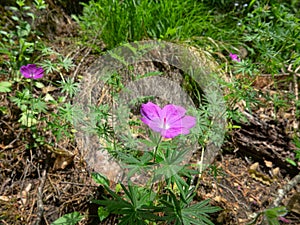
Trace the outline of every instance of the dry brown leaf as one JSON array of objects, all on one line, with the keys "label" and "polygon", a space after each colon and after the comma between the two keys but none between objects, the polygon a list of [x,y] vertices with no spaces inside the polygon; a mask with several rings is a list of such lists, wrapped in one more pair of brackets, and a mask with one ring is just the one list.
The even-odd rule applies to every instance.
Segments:
[{"label": "dry brown leaf", "polygon": [[57,90],[57,88],[53,86],[46,86],[48,87],[43,87],[42,89],[42,93],[45,94],[46,94],[53,91]]},{"label": "dry brown leaf", "polygon": [[56,157],[53,167],[54,170],[58,170],[62,169],[62,170],[64,169],[73,162],[74,156],[75,155],[56,155]]},{"label": "dry brown leaf", "polygon": [[20,198],[20,202],[22,205],[26,205],[30,190],[31,190],[32,186],[32,185],[30,182],[21,193]]},{"label": "dry brown leaf", "polygon": [[272,172],[272,176],[274,177],[278,177],[278,176],[280,173],[280,169],[281,168],[277,167],[273,169]]},{"label": "dry brown leaf", "polygon": [[255,163],[250,166],[250,170],[257,170],[259,167],[259,163],[257,162]]},{"label": "dry brown leaf", "polygon": [[0,196],[0,201],[5,201],[6,202],[11,201],[9,200],[11,199],[6,196]]},{"label": "dry brown leaf", "polygon": [[264,160],[265,165],[269,168],[272,168],[273,167],[273,163],[270,161]]}]

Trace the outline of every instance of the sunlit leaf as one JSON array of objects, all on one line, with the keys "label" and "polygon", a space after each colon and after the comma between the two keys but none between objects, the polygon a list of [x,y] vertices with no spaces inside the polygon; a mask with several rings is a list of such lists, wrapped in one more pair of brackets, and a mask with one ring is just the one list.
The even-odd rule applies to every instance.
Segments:
[{"label": "sunlit leaf", "polygon": [[106,176],[103,175],[99,173],[92,173],[92,177],[94,181],[98,184],[108,186],[110,185],[110,183]]},{"label": "sunlit leaf", "polygon": [[10,92],[11,90],[12,83],[7,81],[2,81],[4,82],[0,82],[0,92]]},{"label": "sunlit leaf", "polygon": [[102,221],[108,217],[110,213],[103,207],[99,206],[101,207],[98,207],[98,216],[100,220],[101,221]]}]

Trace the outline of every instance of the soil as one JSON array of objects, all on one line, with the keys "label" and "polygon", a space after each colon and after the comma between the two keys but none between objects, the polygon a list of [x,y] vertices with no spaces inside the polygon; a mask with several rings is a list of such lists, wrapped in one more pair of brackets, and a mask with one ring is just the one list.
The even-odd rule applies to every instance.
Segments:
[{"label": "soil", "polygon": [[[34,140],[30,130],[22,128],[18,121],[20,112],[9,99],[7,94],[0,93],[0,107],[8,107],[8,112],[0,115],[0,224],[50,224],[64,214],[77,211],[86,216],[79,224],[118,224],[116,216],[110,216],[106,221],[100,222],[97,217],[97,204],[90,203],[92,199],[96,199],[103,195],[104,190],[91,179],[91,171],[88,167],[75,142],[64,140],[59,143],[59,147],[63,149],[62,153],[54,153],[50,147],[40,146],[28,148]],[[252,115],[259,124],[268,124],[263,127],[259,127],[256,122],[250,121],[238,124],[240,128],[229,131],[221,152],[215,159],[211,167],[206,170],[202,176],[197,193],[197,199],[211,199],[211,204],[222,207],[222,211],[213,215],[212,219],[215,224],[246,224],[254,219],[255,215],[270,207],[279,194],[278,190],[285,187],[299,172],[299,167],[292,167],[282,160],[286,157],[294,158],[292,151],[294,147],[291,136],[295,123],[298,123],[289,110],[275,112],[272,103],[266,101],[265,107],[256,108],[251,112],[247,112],[243,106],[243,102],[239,102],[238,109],[241,113],[245,112]],[[78,47],[74,50],[75,43],[76,27],[67,15],[63,14],[58,20],[52,20],[56,28],[48,34],[50,40],[49,45],[55,50],[72,58],[75,66],[72,70],[63,72],[65,77],[73,77],[77,79],[79,75],[84,75],[87,69],[98,57],[87,47]],[[288,220],[290,225],[300,224],[300,206],[299,201],[300,185],[295,185],[284,196],[280,201],[280,205],[288,206],[290,211],[284,218]],[[270,92],[274,91],[271,83],[256,82],[254,87],[264,92]],[[49,74],[49,79],[53,81],[57,79],[54,74]],[[275,148],[281,154],[277,155],[269,151]],[[263,224],[261,216],[254,224]],[[266,134],[265,131],[273,127],[273,133]],[[52,95],[60,95],[59,91],[55,90]],[[282,219],[279,224],[286,224]],[[291,84],[285,82],[285,87]],[[254,139],[261,142],[254,143]],[[274,123],[274,114],[277,119]],[[281,143],[280,147],[275,143]],[[1,76],[0,81],[5,79]]]}]

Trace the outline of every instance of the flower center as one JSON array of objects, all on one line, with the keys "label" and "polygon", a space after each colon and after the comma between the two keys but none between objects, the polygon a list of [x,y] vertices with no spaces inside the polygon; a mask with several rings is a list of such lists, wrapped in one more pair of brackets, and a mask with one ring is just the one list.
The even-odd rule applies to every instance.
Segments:
[{"label": "flower center", "polygon": [[164,116],[163,123],[163,129],[169,129],[169,126],[166,121],[166,118]]}]

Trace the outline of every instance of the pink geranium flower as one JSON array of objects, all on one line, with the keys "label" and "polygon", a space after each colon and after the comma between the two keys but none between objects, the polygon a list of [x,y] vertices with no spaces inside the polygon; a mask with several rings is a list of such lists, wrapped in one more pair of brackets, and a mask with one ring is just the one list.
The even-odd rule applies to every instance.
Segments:
[{"label": "pink geranium flower", "polygon": [[229,55],[232,60],[235,61],[240,62],[240,60],[237,54],[230,53],[230,55]]},{"label": "pink geranium flower", "polygon": [[162,137],[167,138],[172,138],[181,134],[188,134],[190,129],[195,126],[196,122],[196,118],[191,116],[185,116],[186,110],[182,107],[171,104],[167,105],[162,109],[158,106],[151,102],[146,103],[148,104],[142,104],[141,111],[143,118],[141,118],[142,122],[149,126],[153,131],[160,133]]},{"label": "pink geranium flower", "polygon": [[44,76],[44,72],[43,68],[39,67],[38,67],[34,64],[28,64],[25,66],[21,66],[20,71],[22,75],[26,78],[33,79],[38,79],[43,77]]}]

